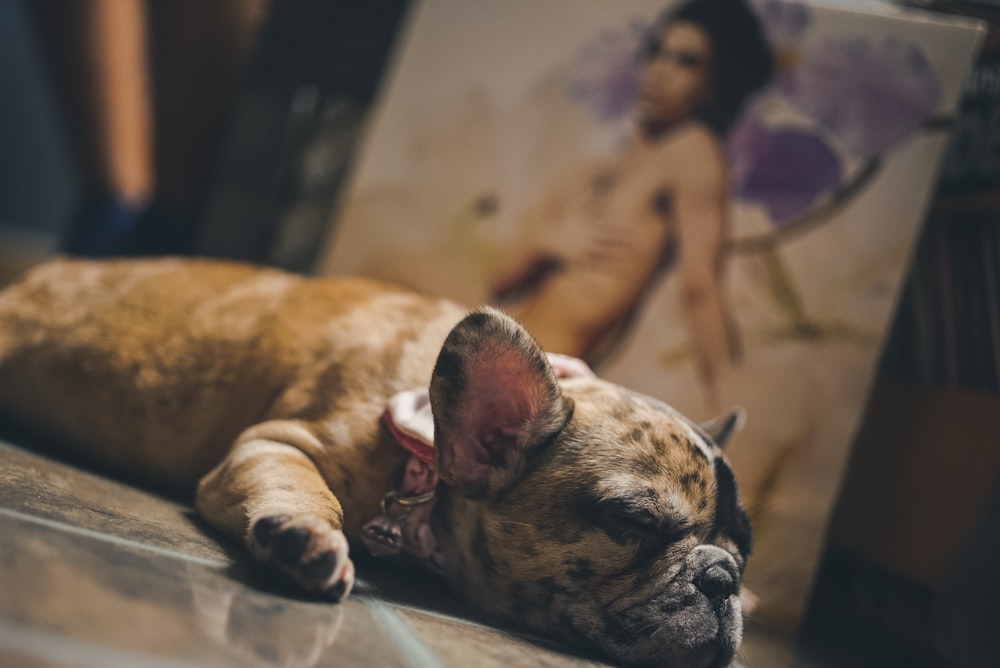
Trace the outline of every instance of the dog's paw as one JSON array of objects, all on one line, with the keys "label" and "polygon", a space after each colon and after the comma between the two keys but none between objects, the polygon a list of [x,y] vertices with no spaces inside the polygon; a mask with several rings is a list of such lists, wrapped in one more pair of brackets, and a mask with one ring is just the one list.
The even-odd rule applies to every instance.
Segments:
[{"label": "dog's paw", "polygon": [[341,531],[333,528],[329,523],[313,515],[296,515],[280,514],[262,517],[253,524],[250,534],[251,550],[258,559],[275,567],[305,589],[338,601],[347,596],[354,584],[354,567],[348,556],[349,548],[347,539]]}]

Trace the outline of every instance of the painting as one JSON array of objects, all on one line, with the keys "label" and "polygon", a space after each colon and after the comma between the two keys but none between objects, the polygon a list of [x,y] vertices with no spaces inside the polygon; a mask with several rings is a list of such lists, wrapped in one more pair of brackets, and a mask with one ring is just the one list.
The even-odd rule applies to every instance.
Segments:
[{"label": "painting", "polygon": [[789,631],[800,621],[822,550],[826,524],[947,142],[961,88],[982,33],[974,22],[883,6],[840,7],[768,0],[487,1],[425,0],[414,7],[319,261],[319,273],[376,276],[471,305],[500,304],[521,320],[546,349],[586,359],[601,376],[664,400],[696,419],[705,420],[736,404],[747,409],[746,427],[728,450],[755,528],[755,549],[745,583],[759,600],[754,617]]}]

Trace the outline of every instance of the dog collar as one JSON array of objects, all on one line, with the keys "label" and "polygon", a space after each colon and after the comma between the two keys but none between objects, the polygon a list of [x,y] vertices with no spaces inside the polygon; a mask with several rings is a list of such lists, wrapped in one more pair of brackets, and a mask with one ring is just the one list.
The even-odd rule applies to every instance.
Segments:
[{"label": "dog collar", "polygon": [[[393,396],[382,416],[383,422],[398,444],[410,454],[399,486],[385,495],[381,501],[381,513],[362,527],[361,538],[374,557],[404,554],[433,571],[443,574],[445,561],[443,552],[439,548],[430,523],[439,478],[436,469],[434,444],[434,430],[428,390],[420,389],[400,393]],[[550,353],[548,359],[557,378],[590,377],[595,375],[581,359]]]},{"label": "dog collar", "polygon": [[435,572],[443,573],[444,559],[430,525],[438,479],[434,457],[433,436],[433,421],[427,389],[398,393],[392,397],[382,417],[383,422],[398,444],[410,454],[398,487],[385,495],[381,501],[381,513],[362,527],[361,538],[374,557],[402,554],[407,555]]}]

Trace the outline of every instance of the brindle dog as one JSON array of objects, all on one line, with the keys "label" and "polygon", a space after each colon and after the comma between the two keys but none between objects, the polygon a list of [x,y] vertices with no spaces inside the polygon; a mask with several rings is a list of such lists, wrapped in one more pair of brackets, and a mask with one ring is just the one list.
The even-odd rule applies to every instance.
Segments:
[{"label": "brindle dog", "polygon": [[382,417],[388,400],[399,392],[429,387],[437,468],[436,500],[428,522],[440,560],[435,565],[456,590],[488,613],[601,650],[624,662],[690,667],[729,665],[741,639],[740,581],[751,540],[748,520],[739,503],[733,474],[719,447],[735,426],[733,415],[702,429],[663,403],[583,373],[561,379],[528,333],[512,319],[491,307],[473,311],[376,282],[356,279],[311,279],[235,264],[168,259],[101,263],[59,260],[39,266],[0,293],[0,409],[39,432],[134,476],[194,493],[197,508],[206,520],[302,587],[337,600],[348,593],[354,580],[347,539],[359,548],[364,523],[379,515],[382,498],[395,489],[409,458]]}]

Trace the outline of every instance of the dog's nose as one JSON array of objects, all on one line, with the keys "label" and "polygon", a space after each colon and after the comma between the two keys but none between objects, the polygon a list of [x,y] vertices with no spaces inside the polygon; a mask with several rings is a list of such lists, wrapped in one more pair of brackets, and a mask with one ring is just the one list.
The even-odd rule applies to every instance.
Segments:
[{"label": "dog's nose", "polygon": [[738,589],[738,583],[731,571],[721,564],[715,563],[704,570],[695,578],[694,585],[712,601],[721,601],[736,593]]}]

